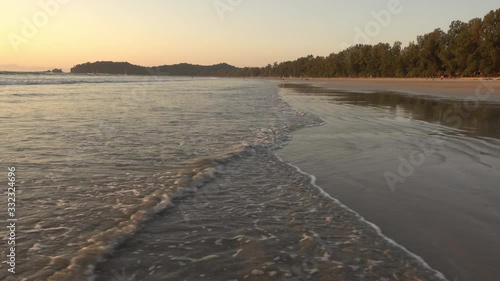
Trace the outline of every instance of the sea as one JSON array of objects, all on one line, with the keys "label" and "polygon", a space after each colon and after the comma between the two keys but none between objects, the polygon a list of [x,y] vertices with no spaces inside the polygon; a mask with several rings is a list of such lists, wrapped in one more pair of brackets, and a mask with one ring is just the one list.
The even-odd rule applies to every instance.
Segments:
[{"label": "sea", "polygon": [[[261,80],[150,76],[76,75],[67,74],[2,72],[0,76],[0,185],[3,196],[0,212],[1,257],[0,280],[113,280],[232,280],[447,280],[442,274],[427,264],[425,260],[384,234],[380,228],[324,190],[315,177],[280,156],[279,152],[291,142],[294,132],[325,125],[325,120],[288,103],[283,96],[291,91],[277,82]],[[8,216],[7,203],[9,178],[15,177],[15,216]],[[12,265],[10,238],[13,232],[15,236],[15,273],[7,271]],[[14,231],[7,228],[12,222],[16,218]],[[9,173],[9,168],[15,168],[14,175]]]}]

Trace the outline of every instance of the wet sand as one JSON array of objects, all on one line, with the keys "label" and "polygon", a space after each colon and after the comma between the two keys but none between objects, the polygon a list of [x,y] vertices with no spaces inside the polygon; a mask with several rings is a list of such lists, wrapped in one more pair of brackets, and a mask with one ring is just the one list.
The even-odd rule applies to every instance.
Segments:
[{"label": "wet sand", "polygon": [[[461,99],[474,93],[479,81],[453,81],[351,80],[338,80],[300,83],[280,82],[284,99],[297,109],[322,117],[327,122],[324,126],[304,129],[294,133],[290,144],[277,153],[285,160],[316,176],[318,185],[331,195],[372,222],[381,227],[384,233],[426,260],[430,266],[444,273],[449,280],[470,280],[495,281],[500,275],[500,247],[497,240],[500,229],[500,191],[498,184],[500,177],[500,104],[480,101],[478,107],[466,107]],[[483,81],[496,90],[491,92],[488,101],[497,101],[499,81]],[[386,177],[389,173],[402,180],[391,186]],[[456,119],[449,125],[450,117],[443,116],[447,112]],[[412,94],[408,95],[395,94],[396,90]],[[423,159],[414,156],[423,155]]]},{"label": "wet sand", "polygon": [[285,83],[308,82],[313,83],[318,86],[329,88],[334,88],[340,90],[373,91],[393,91],[397,92],[424,95],[431,95],[439,97],[464,98],[476,96],[476,92],[478,89],[483,97],[488,93],[491,94],[484,100],[491,101],[500,101],[500,80],[496,80],[474,79],[470,78],[466,79],[446,79],[442,80],[438,79],[412,78],[376,78],[372,79],[364,78],[310,78],[309,80],[297,79],[285,79]]}]

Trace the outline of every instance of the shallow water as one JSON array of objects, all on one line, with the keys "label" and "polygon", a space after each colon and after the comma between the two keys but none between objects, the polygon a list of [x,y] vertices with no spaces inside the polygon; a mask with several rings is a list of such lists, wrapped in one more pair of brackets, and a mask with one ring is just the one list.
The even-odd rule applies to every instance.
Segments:
[{"label": "shallow water", "polygon": [[[283,87],[282,95],[287,102],[296,108],[322,117],[327,123],[323,126],[299,130],[293,134],[293,141],[277,153],[284,159],[293,163],[318,178],[318,182],[328,193],[382,228],[383,232],[426,260],[431,266],[446,274],[449,280],[472,280],[495,281],[500,274],[497,266],[500,262],[498,238],[500,231],[500,190],[497,185],[500,178],[500,132],[499,123],[500,103],[481,103],[473,110],[468,110],[463,101],[385,92],[352,92],[289,83]],[[392,181],[387,179],[388,172]]]},{"label": "shallow water", "polygon": [[96,269],[97,281],[116,280],[324,280],[394,280],[441,280],[435,273],[405,251],[379,235],[376,229],[364,222],[352,212],[336,202],[327,198],[311,186],[310,178],[301,174],[294,168],[282,162],[267,150],[251,149],[237,161],[228,163],[215,180],[202,187],[198,192],[176,204],[173,208],[159,214],[136,235],[119,248],[108,260]]},{"label": "shallow water", "polygon": [[[307,84],[299,84],[289,83],[280,85],[284,89],[292,89],[297,92],[309,96],[317,96],[326,97],[321,100],[331,103],[349,105],[354,105],[367,108],[377,108],[385,111],[390,116],[415,120],[419,120],[431,123],[438,124],[456,129],[461,134],[471,136],[488,137],[500,139],[500,102],[490,101],[473,96],[462,99],[455,99],[413,94],[403,94],[396,92],[379,92],[381,91],[372,92],[365,90],[357,93],[355,87],[350,91],[333,89],[329,87],[325,88],[314,86]],[[487,97],[488,92],[482,93],[482,95]]]},{"label": "shallow water", "polygon": [[[229,279],[282,280],[328,280],[334,274],[349,280],[378,280],[383,277],[392,280],[413,276],[426,280],[440,280],[439,275],[414,256],[380,235],[377,229],[337,202],[324,197],[306,176],[281,161],[270,152],[288,142],[293,130],[321,123],[315,116],[294,110],[279,97],[277,88],[272,82],[223,79],[171,79],[164,77],[139,77],[109,76],[99,77],[43,75],[27,76],[8,74],[0,77],[0,125],[5,141],[0,148],[1,167],[16,166],[18,229],[16,275],[13,280],[127,280],[217,280],[221,275]],[[5,271],[0,271],[0,279],[13,278]],[[6,214],[2,212],[0,219],[5,222]],[[3,257],[7,248],[1,247]]]},{"label": "shallow water", "polygon": [[[148,77],[139,83],[137,76],[123,84],[124,77],[103,77],[102,83],[78,83],[62,85],[51,76],[36,76],[38,85],[1,86],[0,103],[0,124],[4,141],[0,149],[2,167],[15,166],[17,171],[18,213],[20,219],[18,230],[23,239],[18,241],[18,277],[43,280],[73,264],[72,274],[81,274],[104,253],[135,232],[138,226],[148,215],[165,207],[171,197],[182,192],[177,190],[180,186],[187,185],[198,172],[198,180],[202,181],[213,173],[195,160],[236,151],[247,145],[276,145],[286,140],[287,126],[297,126],[282,112],[287,110],[286,105],[277,101],[276,87],[270,83],[224,80],[197,80],[173,81]],[[6,272],[0,272],[1,279],[5,277]]]}]

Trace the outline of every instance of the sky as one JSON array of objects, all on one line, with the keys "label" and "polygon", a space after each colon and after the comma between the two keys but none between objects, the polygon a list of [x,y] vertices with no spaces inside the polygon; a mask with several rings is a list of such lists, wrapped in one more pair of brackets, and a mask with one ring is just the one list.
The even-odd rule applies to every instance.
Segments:
[{"label": "sky", "polygon": [[291,60],[311,54],[315,56],[326,56],[356,43],[403,42],[403,46],[418,36],[430,32],[436,28],[447,30],[452,20],[468,21],[473,18],[482,17],[491,10],[500,8],[499,0],[483,0],[479,1],[459,0],[297,0],[96,0],[0,0],[0,70],[18,69],[33,70],[60,68],[66,70],[79,63],[98,61],[127,61],[134,64],[152,66],[187,62],[197,64],[209,65],[224,62],[238,66],[264,66],[270,63]]}]

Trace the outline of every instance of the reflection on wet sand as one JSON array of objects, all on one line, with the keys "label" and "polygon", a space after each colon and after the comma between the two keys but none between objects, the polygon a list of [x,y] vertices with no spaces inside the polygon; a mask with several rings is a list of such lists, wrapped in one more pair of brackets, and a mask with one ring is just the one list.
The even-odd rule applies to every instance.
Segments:
[{"label": "reflection on wet sand", "polygon": [[[285,101],[297,109],[323,118],[324,125],[294,132],[292,141],[277,153],[282,159],[299,167],[304,171],[315,176],[318,184],[329,194],[367,219],[380,227],[385,234],[425,260],[432,267],[440,271],[450,280],[470,280],[497,281],[500,274],[500,262],[498,238],[500,231],[500,191],[498,184],[500,177],[500,103],[468,101],[432,96],[376,91],[369,93],[370,88],[362,88],[355,85],[345,91],[339,90],[343,85],[332,83],[291,84],[287,82],[282,88],[281,94]],[[394,187],[386,176],[389,172],[402,178]],[[424,155],[417,159],[412,156]],[[491,101],[496,96],[492,92]]]},{"label": "reflection on wet sand", "polygon": [[281,86],[284,88],[292,88],[301,94],[327,96],[332,96],[331,102],[335,102],[370,107],[380,107],[388,110],[396,116],[409,118],[443,125],[455,128],[460,130],[462,134],[473,136],[490,137],[500,139],[500,103],[479,101],[478,98],[472,96],[466,100],[440,98],[429,96],[404,94],[393,92],[379,92],[369,93],[349,92],[345,91],[321,88],[305,84],[286,84]]}]

